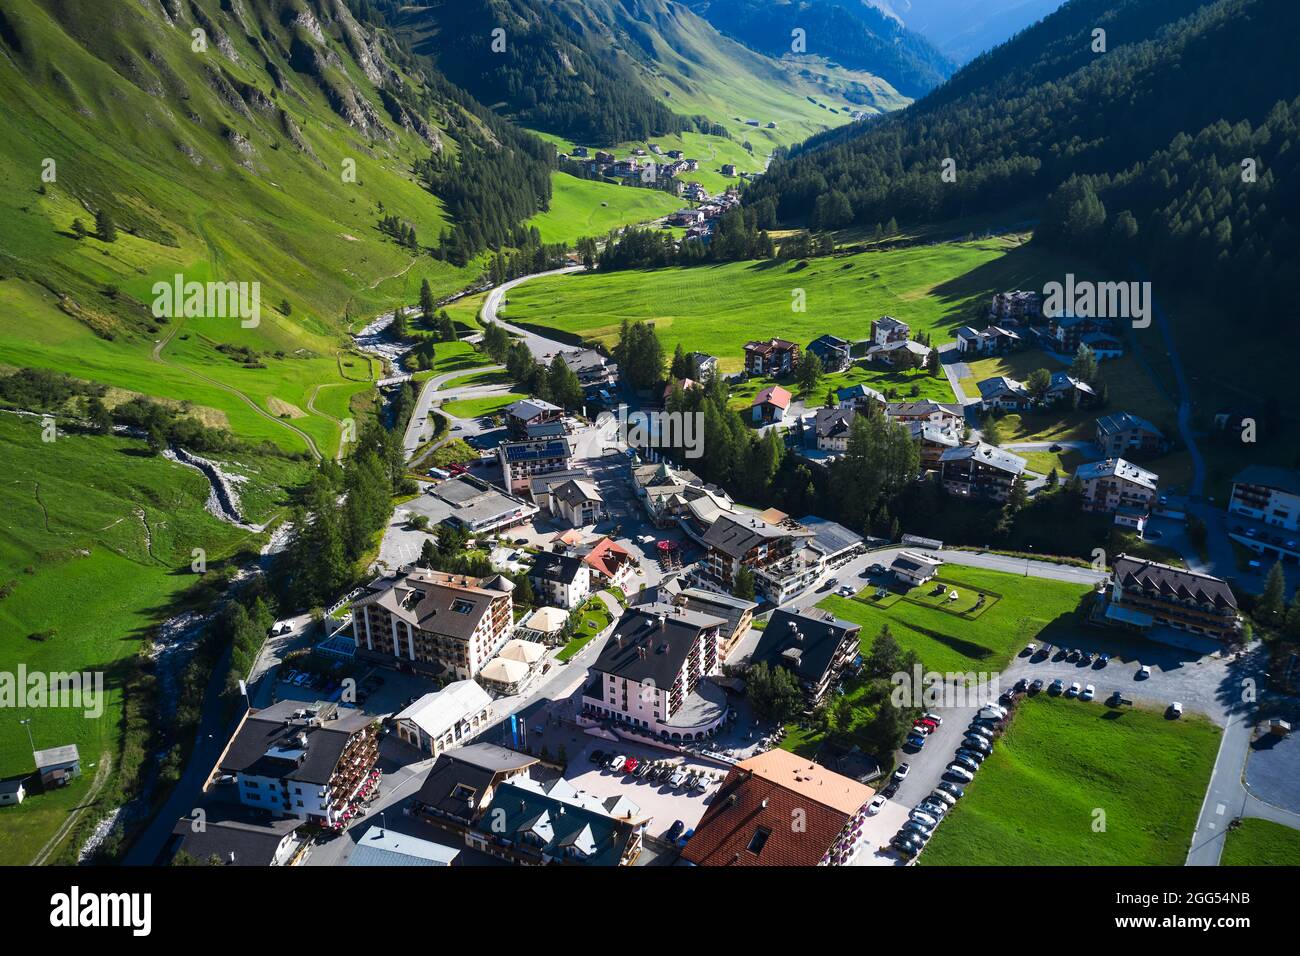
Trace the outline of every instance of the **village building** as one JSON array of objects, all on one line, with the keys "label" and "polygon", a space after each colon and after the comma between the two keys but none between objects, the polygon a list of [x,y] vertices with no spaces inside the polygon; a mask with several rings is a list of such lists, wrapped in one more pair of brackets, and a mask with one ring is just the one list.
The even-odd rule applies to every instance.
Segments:
[{"label": "village building", "polygon": [[452,675],[459,679],[471,679],[508,639],[513,626],[513,582],[501,575],[479,578],[424,569],[402,568],[394,575],[377,578],[351,605],[352,632],[358,659],[431,676]]},{"label": "village building", "polygon": [[1121,458],[1109,458],[1079,466],[1075,473],[1083,487],[1083,510],[1095,513],[1108,513],[1116,515],[1117,523],[1143,530],[1147,518],[1158,497],[1158,475]]},{"label": "village building", "polygon": [[219,771],[234,776],[239,802],[284,817],[290,816],[324,826],[340,827],[355,815],[361,802],[376,783],[377,738],[375,717],[325,701],[306,706],[300,701],[285,700],[260,710],[247,710],[220,760]]},{"label": "village building", "polygon": [[910,587],[922,586],[935,578],[942,562],[912,551],[900,551],[888,569],[899,582]]},{"label": "village building", "polygon": [[529,571],[529,581],[539,601],[566,609],[574,609],[591,594],[590,569],[584,562],[576,557],[549,552],[541,552],[534,557],[534,562]]},{"label": "village building", "polygon": [[1003,449],[981,442],[949,449],[940,456],[939,465],[943,486],[948,492],[962,497],[1004,501],[1009,497],[1013,483],[1025,470],[1026,460]]},{"label": "village building", "polygon": [[744,369],[749,376],[760,376],[765,375],[776,377],[791,374],[798,365],[800,353],[799,346],[792,342],[778,338],[773,338],[763,341],[750,341],[744,345]]},{"label": "village building", "polygon": [[779,605],[805,590],[815,582],[822,570],[820,553],[811,547],[812,532],[778,512],[768,520],[761,516],[724,515],[718,518],[705,534],[703,542],[707,550],[702,566],[702,573],[718,586],[730,593],[740,567],[745,567],[752,573],[757,594],[771,603]]},{"label": "village building", "polygon": [[393,719],[398,738],[421,752],[435,757],[444,750],[463,744],[486,728],[492,717],[492,699],[474,680],[461,680],[450,683],[438,691],[424,695],[395,715]]},{"label": "village building", "polygon": [[1098,418],[1096,422],[1096,443],[1106,457],[1115,458],[1153,457],[1166,452],[1168,445],[1163,432],[1147,420],[1126,411]]},{"label": "village building", "polygon": [[1227,642],[1237,639],[1241,626],[1236,598],[1228,584],[1219,578],[1121,554],[1114,562],[1107,597],[1099,606],[1100,615],[1106,623],[1140,631],[1149,631],[1155,624]]},{"label": "village building", "polygon": [[551,422],[560,422],[563,417],[563,409],[557,406],[539,399],[528,398],[516,401],[505,408],[504,413],[508,437],[515,440],[524,440],[530,437],[528,433],[528,427]]},{"label": "village building", "polygon": [[796,678],[804,694],[806,712],[811,712],[839,682],[845,669],[859,654],[860,625],[837,618],[831,613],[817,609],[794,613],[783,608],[774,611],[760,636],[751,660],[751,664],[764,663],[773,668],[784,667]]},{"label": "village building", "polygon": [[872,321],[870,327],[870,341],[873,346],[882,347],[896,343],[906,341],[910,338],[910,326],[906,323],[891,316],[886,315]]},{"label": "village building", "polygon": [[720,671],[719,646],[725,619],[673,605],[648,605],[627,609],[589,670],[589,681],[582,691],[582,715],[589,720],[610,722],[632,728],[645,735],[675,741],[704,739],[722,723],[728,708],[723,690],[707,678]]},{"label": "village building", "polygon": [[770,385],[756,394],[751,405],[751,420],[754,424],[763,425],[778,423],[783,420],[792,400],[792,396],[789,391],[778,385]]},{"label": "village building", "polygon": [[497,453],[502,472],[502,483],[508,492],[515,494],[529,490],[529,481],[534,477],[552,472],[566,471],[571,468],[573,460],[573,446],[567,437],[537,440],[503,442],[498,446]]},{"label": "village building", "polygon": [[850,364],[851,354],[851,343],[847,340],[828,334],[824,334],[808,344],[805,353],[816,354],[827,372],[836,372],[842,370]]},{"label": "village building", "polygon": [[[810,867],[838,865],[847,861],[847,855],[838,851],[863,817],[876,791],[805,758],[777,748],[739,762],[731,769],[683,851],[682,860],[694,866],[732,866]],[[799,827],[790,826],[792,818],[802,821]]]}]

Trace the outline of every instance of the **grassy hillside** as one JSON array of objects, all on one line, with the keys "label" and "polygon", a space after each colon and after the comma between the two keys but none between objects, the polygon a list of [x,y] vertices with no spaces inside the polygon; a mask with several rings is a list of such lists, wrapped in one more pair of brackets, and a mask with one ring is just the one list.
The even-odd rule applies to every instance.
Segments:
[{"label": "grassy hillside", "polygon": [[[445,223],[439,200],[416,183],[409,164],[439,144],[450,151],[456,144],[429,126],[423,136],[391,119],[361,64],[398,74],[340,18],[322,25],[314,4],[298,3],[305,25],[287,31],[262,3],[239,6],[243,19],[210,0],[171,24],[155,7],[66,2],[51,11],[29,0],[17,0],[4,10],[7,57],[0,58],[0,84],[7,106],[0,170],[13,187],[0,198],[0,363],[45,366],[131,389],[218,408],[237,432],[301,451],[308,440],[277,420],[279,402],[304,410],[315,385],[345,381],[334,358],[341,330],[396,301],[411,301],[425,276],[438,291],[462,286],[476,270],[456,268],[396,245],[375,228],[383,213],[408,221],[430,242]],[[165,324],[150,314],[153,284],[178,273],[190,280],[260,282],[261,323],[251,330],[230,319],[186,319]],[[119,227],[115,243],[75,236],[74,219],[92,228],[98,210],[109,210]],[[337,425],[310,410],[294,425],[320,445],[331,443]],[[212,350],[221,342],[255,349],[264,368],[245,368]],[[202,54],[189,48],[195,10],[203,15],[214,43]],[[307,45],[333,67],[294,70]],[[344,165],[355,163],[355,182],[344,181]]]},{"label": "grassy hillside", "polygon": [[[154,626],[178,610],[181,593],[198,579],[190,570],[194,548],[203,548],[209,568],[234,555],[259,548],[264,538],[216,520],[205,509],[210,484],[197,471],[161,458],[143,456],[140,441],[60,433],[53,442],[42,441],[41,420],[0,412],[0,441],[6,466],[0,485],[0,659],[8,670],[21,661],[31,671],[102,671],[108,699],[102,716],[89,720],[81,710],[50,708],[10,710],[0,737],[0,778],[34,770],[27,735],[16,721],[28,718],[37,748],[76,743],[87,766],[107,754],[117,765],[125,661],[137,653]],[[30,797],[23,814],[0,814],[0,864],[27,863],[76,802],[59,795]],[[234,469],[243,476],[244,502],[255,520],[265,521],[286,504],[279,486],[302,467],[281,459],[252,457]],[[95,770],[87,768],[87,778],[74,789],[79,800]]]},{"label": "grassy hillside", "polygon": [[1005,736],[995,743],[990,757],[920,857],[922,865],[1048,866],[1089,865],[1182,865],[1219,745],[1220,730],[1207,720],[1192,714],[1175,723],[1159,713],[1138,708],[1113,711],[1098,703],[1041,697],[1021,701]]},{"label": "grassy hillside", "polygon": [[[887,313],[910,323],[914,331],[929,331],[936,344],[951,340],[957,328],[969,320],[966,310],[1000,290],[1033,286],[1063,268],[1056,258],[1022,244],[1014,237],[942,244],[808,260],[806,264],[786,261],[741,262],[702,267],[604,273],[576,273],[532,281],[513,289],[502,317],[510,321],[552,327],[612,345],[623,318],[653,321],[669,353],[679,341],[685,349],[718,355],[724,372],[740,369],[744,341],[776,333],[803,344],[826,332],[857,340],[868,336],[871,321]],[[794,291],[802,289],[806,295],[806,312],[791,312]]]},{"label": "grassy hillside", "polygon": [[579,179],[558,171],[552,177],[553,191],[550,209],[529,221],[528,225],[538,227],[543,243],[565,242],[571,244],[580,237],[602,235],[619,226],[654,220],[681,207],[681,201],[662,191]]},{"label": "grassy hillside", "polygon": [[1228,831],[1220,863],[1225,866],[1300,866],[1300,832],[1275,822],[1252,818],[1240,820],[1239,826]]}]

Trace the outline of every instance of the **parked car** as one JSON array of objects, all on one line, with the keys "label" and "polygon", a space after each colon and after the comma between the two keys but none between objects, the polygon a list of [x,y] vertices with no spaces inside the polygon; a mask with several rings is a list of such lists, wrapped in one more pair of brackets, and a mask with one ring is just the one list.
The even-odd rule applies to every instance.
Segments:
[{"label": "parked car", "polygon": [[905,744],[918,750],[923,749],[925,742],[925,738],[924,734],[914,733],[909,735]]},{"label": "parked car", "polygon": [[901,856],[906,859],[910,859],[915,856],[919,851],[919,845],[903,840],[896,836],[891,842],[891,847]]},{"label": "parked car", "polygon": [[941,821],[946,814],[949,807],[945,804],[927,799],[918,805],[916,809],[932,817],[937,821]]},{"label": "parked car", "polygon": [[675,788],[679,788],[685,783],[687,778],[686,774],[679,770],[671,775],[668,782]]},{"label": "parked car", "polygon": [[1031,656],[1037,652],[1038,648],[1035,643],[1029,642],[1021,652],[1021,656]]},{"label": "parked car", "polygon": [[950,807],[955,805],[957,798],[941,788],[932,792],[928,799],[932,801],[937,801]]},{"label": "parked car", "polygon": [[900,764],[894,771],[893,776],[896,781],[901,781],[907,777],[911,765],[905,762]]},{"label": "parked car", "polygon": [[968,730],[968,740],[970,736],[977,736],[984,739],[991,740],[996,733],[993,729],[984,725],[974,724]]},{"label": "parked car", "polygon": [[1151,674],[1151,670],[1149,666],[1145,665],[1140,665],[1134,678],[1141,680],[1150,678]]},{"label": "parked car", "polygon": [[607,756],[603,750],[598,749],[591,752],[589,756],[590,762],[598,765],[603,763],[607,758]]},{"label": "parked car", "polygon": [[693,828],[688,828],[678,837],[677,842],[678,847],[685,847],[695,832]]},{"label": "parked car", "polygon": [[918,808],[911,811],[909,819],[922,825],[932,829],[938,824],[938,818]]},{"label": "parked car", "polygon": [[987,754],[991,749],[990,742],[985,738],[975,735],[969,735],[963,741],[963,747],[970,749],[983,754]]},{"label": "parked car", "polygon": [[922,719],[933,722],[937,726],[942,725],[944,719],[939,714],[932,712],[927,712],[922,715]]},{"label": "parked car", "polygon": [[931,835],[931,830],[924,825],[915,821],[909,820],[903,824],[896,836],[907,839],[912,842],[923,843],[929,839]]},{"label": "parked car", "polygon": [[961,799],[964,795],[964,791],[960,786],[944,781],[938,784],[938,790],[947,793],[956,799]]},{"label": "parked car", "polygon": [[1084,651],[1081,655],[1079,662],[1084,665],[1091,665],[1093,661],[1093,653]]},{"label": "parked car", "polygon": [[680,836],[685,827],[683,821],[679,820],[675,820],[666,832],[665,837],[668,842],[673,842]]},{"label": "parked car", "polygon": [[1036,679],[1030,684],[1029,691],[1030,694],[1036,694],[1042,691],[1045,682],[1041,679]]},{"label": "parked car", "polygon": [[622,766],[623,771],[630,774],[634,772],[640,764],[640,761],[634,757],[628,757],[624,762]]},{"label": "parked car", "polygon": [[1013,686],[1013,691],[1020,693],[1025,692],[1029,686],[1029,681],[1024,678],[1020,678]]},{"label": "parked car", "polygon": [[1079,682],[1072,682],[1069,687],[1065,692],[1065,697],[1076,697],[1081,691],[1081,686]]},{"label": "parked car", "polygon": [[967,755],[967,753],[958,752],[954,757],[952,763],[965,769],[973,773],[979,770],[980,762],[972,757]]},{"label": "parked car", "polygon": [[945,775],[956,781],[963,783],[968,783],[972,781],[974,775],[972,771],[966,767],[954,761],[946,769]]},{"label": "parked car", "polygon": [[1072,648],[1067,655],[1066,660],[1069,662],[1074,662],[1079,660],[1081,656],[1081,651],[1076,648]]},{"label": "parked car", "polygon": [[974,763],[977,768],[987,756],[987,753],[967,747],[963,747],[958,749],[954,758],[956,760],[964,759]]},{"label": "parked car", "polygon": [[880,810],[889,800],[882,794],[877,794],[868,805],[866,809],[866,815],[871,816],[876,815]]},{"label": "parked car", "polygon": [[1090,683],[1086,684],[1079,696],[1080,700],[1089,701],[1093,699],[1095,695],[1095,686]]},{"label": "parked car", "polygon": [[1176,719],[1182,716],[1183,710],[1183,706],[1180,702],[1174,701],[1169,705],[1168,712],[1169,716]]},{"label": "parked car", "polygon": [[1065,686],[1063,680],[1058,678],[1053,681],[1048,690],[1049,694],[1059,694],[1063,692]]},{"label": "parked car", "polygon": [[1102,668],[1106,666],[1110,659],[1110,655],[1105,653],[1098,654],[1098,656],[1094,666],[1098,668]]},{"label": "parked car", "polygon": [[918,719],[917,723],[936,729],[940,726],[942,720],[936,719],[933,715],[927,714]]},{"label": "parked car", "polygon": [[881,563],[875,563],[868,569],[871,574],[884,574],[887,570]]},{"label": "parked car", "polygon": [[650,771],[654,769],[649,763],[642,761],[636,770],[635,775],[639,778],[648,777]]},{"label": "parked car", "polygon": [[607,765],[607,769],[613,772],[620,772],[626,763],[627,759],[625,756],[619,755],[615,755]]},{"label": "parked car", "polygon": [[692,792],[702,792],[706,790],[711,780],[706,774],[700,774],[693,785],[690,788]]}]

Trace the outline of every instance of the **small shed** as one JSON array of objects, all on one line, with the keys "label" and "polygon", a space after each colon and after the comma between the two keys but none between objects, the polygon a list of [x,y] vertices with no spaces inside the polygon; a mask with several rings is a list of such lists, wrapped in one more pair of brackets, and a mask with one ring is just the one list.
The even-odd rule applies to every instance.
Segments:
[{"label": "small shed", "polygon": [[1266,725],[1266,730],[1273,735],[1284,737],[1290,734],[1292,730],[1292,725],[1287,721],[1280,718],[1271,718]]},{"label": "small shed", "polygon": [[80,761],[78,748],[74,745],[65,745],[34,752],[33,757],[42,786],[47,787],[64,786],[80,774]]},{"label": "small shed", "polygon": [[21,804],[27,795],[23,778],[8,779],[0,782],[0,806]]}]

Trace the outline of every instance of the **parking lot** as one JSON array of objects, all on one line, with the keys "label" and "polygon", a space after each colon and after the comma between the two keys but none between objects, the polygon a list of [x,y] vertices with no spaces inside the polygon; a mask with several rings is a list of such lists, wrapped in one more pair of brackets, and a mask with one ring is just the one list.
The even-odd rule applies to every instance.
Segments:
[{"label": "parking lot", "polygon": [[1245,767],[1245,781],[1248,791],[1264,803],[1300,814],[1300,734],[1293,732],[1284,737],[1267,734],[1262,735],[1252,743]]}]

